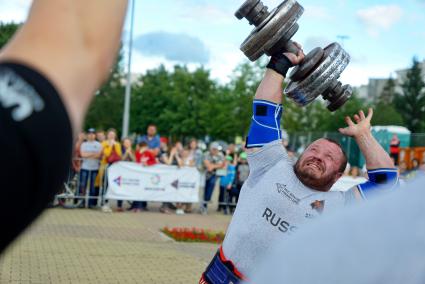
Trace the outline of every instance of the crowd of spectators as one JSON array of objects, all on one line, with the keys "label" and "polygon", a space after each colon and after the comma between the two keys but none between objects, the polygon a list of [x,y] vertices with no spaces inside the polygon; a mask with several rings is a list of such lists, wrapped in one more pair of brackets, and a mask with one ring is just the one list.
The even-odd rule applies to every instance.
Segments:
[{"label": "crowd of spectators", "polygon": [[[107,179],[105,173],[108,166],[119,161],[135,162],[146,168],[158,164],[170,165],[180,167],[196,167],[202,175],[201,186],[202,198],[199,209],[201,214],[207,214],[209,205],[213,196],[214,190],[218,189],[218,206],[216,210],[225,214],[233,213],[239,198],[239,194],[242,186],[249,174],[249,169],[247,161],[247,155],[242,146],[237,147],[235,144],[223,145],[217,142],[210,143],[207,150],[204,142],[200,148],[196,139],[190,139],[185,146],[181,141],[170,142],[167,138],[158,136],[156,125],[148,125],[146,133],[132,139],[127,137],[120,142],[117,139],[117,133],[115,129],[110,129],[106,132],[90,128],[84,133],[80,133],[75,144],[72,168],[78,174],[79,180],[78,195],[85,196],[87,192],[90,198],[87,205],[91,208],[100,208],[105,212],[112,212],[108,201],[101,198],[105,193],[107,186]],[[391,139],[390,152],[400,172],[401,183],[406,182],[420,174],[425,174],[425,167],[415,158],[409,166],[400,157],[400,143],[396,135]],[[170,213],[174,212],[179,215],[192,212],[192,203],[176,203],[163,202],[160,207],[161,213]],[[118,199],[116,211],[121,212],[127,209],[134,212],[149,211],[147,201],[133,201],[129,207],[122,201]],[[365,167],[361,168],[348,165],[344,176],[354,179],[368,176]],[[299,152],[292,150],[288,145],[288,140],[284,139],[283,144],[287,147],[288,155],[295,164]]]},{"label": "crowd of spectators", "polygon": [[[222,145],[217,142],[210,143],[208,151],[203,151],[196,140],[191,138],[185,146],[181,141],[170,142],[167,138],[158,136],[156,125],[148,125],[146,133],[133,139],[126,137],[120,142],[117,138],[117,133],[115,129],[109,129],[106,133],[102,130],[89,129],[85,132],[79,134],[74,149],[73,170],[78,176],[78,193],[80,197],[88,195],[90,197],[88,203],[89,208],[100,208],[105,212],[113,212],[107,200],[103,200],[103,196],[107,187],[106,169],[111,165],[119,161],[134,162],[144,167],[149,167],[158,164],[170,165],[180,167],[195,167],[201,172],[201,190],[203,194],[203,199],[200,205],[200,213],[206,214],[215,188],[219,188],[219,195],[217,211],[221,211],[225,214],[232,213],[238,200],[241,187],[248,176],[249,172],[247,161],[247,154],[233,144],[227,145]],[[162,213],[175,213],[180,215],[192,212],[192,203],[174,203],[165,202],[159,207]],[[116,212],[128,210],[135,212],[148,211],[148,201],[132,201],[128,207],[122,200],[117,200]]]}]

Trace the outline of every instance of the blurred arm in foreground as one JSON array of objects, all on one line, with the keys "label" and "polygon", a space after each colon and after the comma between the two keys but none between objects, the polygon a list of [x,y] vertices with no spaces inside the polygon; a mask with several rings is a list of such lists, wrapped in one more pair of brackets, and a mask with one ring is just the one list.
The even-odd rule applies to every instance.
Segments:
[{"label": "blurred arm in foreground", "polygon": [[119,47],[121,33],[128,0],[89,0],[34,0],[27,21],[0,53],[0,146],[2,150],[2,159],[8,162],[1,165],[0,178],[2,182],[2,198],[9,201],[19,201],[19,206],[11,202],[4,202],[0,209],[4,231],[0,238],[0,252],[27,226],[39,215],[61,186],[71,164],[72,140],[73,134],[79,131],[89,104],[95,92],[107,76],[114,61]]}]

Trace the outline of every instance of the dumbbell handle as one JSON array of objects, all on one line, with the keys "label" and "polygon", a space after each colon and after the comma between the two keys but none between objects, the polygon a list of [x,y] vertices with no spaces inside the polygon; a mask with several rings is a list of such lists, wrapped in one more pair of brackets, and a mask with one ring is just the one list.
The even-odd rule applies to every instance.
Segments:
[{"label": "dumbbell handle", "polygon": [[284,48],[284,52],[288,52],[296,54],[298,54],[298,53],[300,49],[301,48],[298,48],[292,40],[290,40],[285,44]]}]

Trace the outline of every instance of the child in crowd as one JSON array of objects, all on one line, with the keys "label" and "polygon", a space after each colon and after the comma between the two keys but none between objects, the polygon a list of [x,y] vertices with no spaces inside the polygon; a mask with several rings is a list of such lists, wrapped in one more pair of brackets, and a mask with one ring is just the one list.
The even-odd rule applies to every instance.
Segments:
[{"label": "child in crowd", "polygon": [[136,162],[141,164],[144,166],[151,166],[156,164],[157,162],[155,154],[148,148],[148,144],[144,141],[139,143],[139,148],[135,155],[136,161]]},{"label": "child in crowd", "polygon": [[236,170],[236,166],[234,162],[234,156],[228,155],[226,157],[227,168],[227,172],[225,176],[221,177],[220,182],[220,195],[224,197],[223,198],[222,201],[219,197],[219,203],[220,201],[224,202],[226,204],[219,204],[219,208],[223,208],[223,212],[227,215],[228,213],[228,209],[230,200],[230,192],[231,192],[235,177]]},{"label": "child in crowd", "polygon": [[236,168],[236,176],[234,182],[234,184],[230,192],[229,197],[229,204],[232,204],[229,206],[230,212],[232,214],[235,209],[236,205],[232,205],[235,204],[237,204],[242,186],[248,177],[249,175],[249,168],[247,160],[247,153],[243,152],[242,152],[239,157],[238,162]]},{"label": "child in crowd", "polygon": [[[155,155],[153,151],[148,148],[148,144],[144,141],[143,141],[138,144],[137,152],[136,150],[135,156],[136,162],[142,165],[143,166],[152,166],[156,164],[157,160]],[[146,203],[145,201],[134,201],[130,209],[134,212],[139,212],[143,210],[147,210]]]},{"label": "child in crowd", "polygon": [[168,154],[169,150],[168,147],[168,139],[164,137],[161,137],[160,140],[160,145],[158,157],[159,159],[159,163],[163,164],[167,164],[168,158]]}]

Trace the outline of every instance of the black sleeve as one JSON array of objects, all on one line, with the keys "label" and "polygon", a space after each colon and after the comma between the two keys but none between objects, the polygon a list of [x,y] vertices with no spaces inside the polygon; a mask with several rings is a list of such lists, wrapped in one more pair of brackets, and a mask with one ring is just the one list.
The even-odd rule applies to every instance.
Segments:
[{"label": "black sleeve", "polygon": [[72,151],[72,129],[67,113],[58,93],[52,85],[43,75],[27,66],[14,63],[1,63],[0,68],[0,153],[1,157],[0,170],[0,184],[1,192],[0,219],[3,224],[0,236],[0,252],[40,214],[61,186],[69,168]]}]

